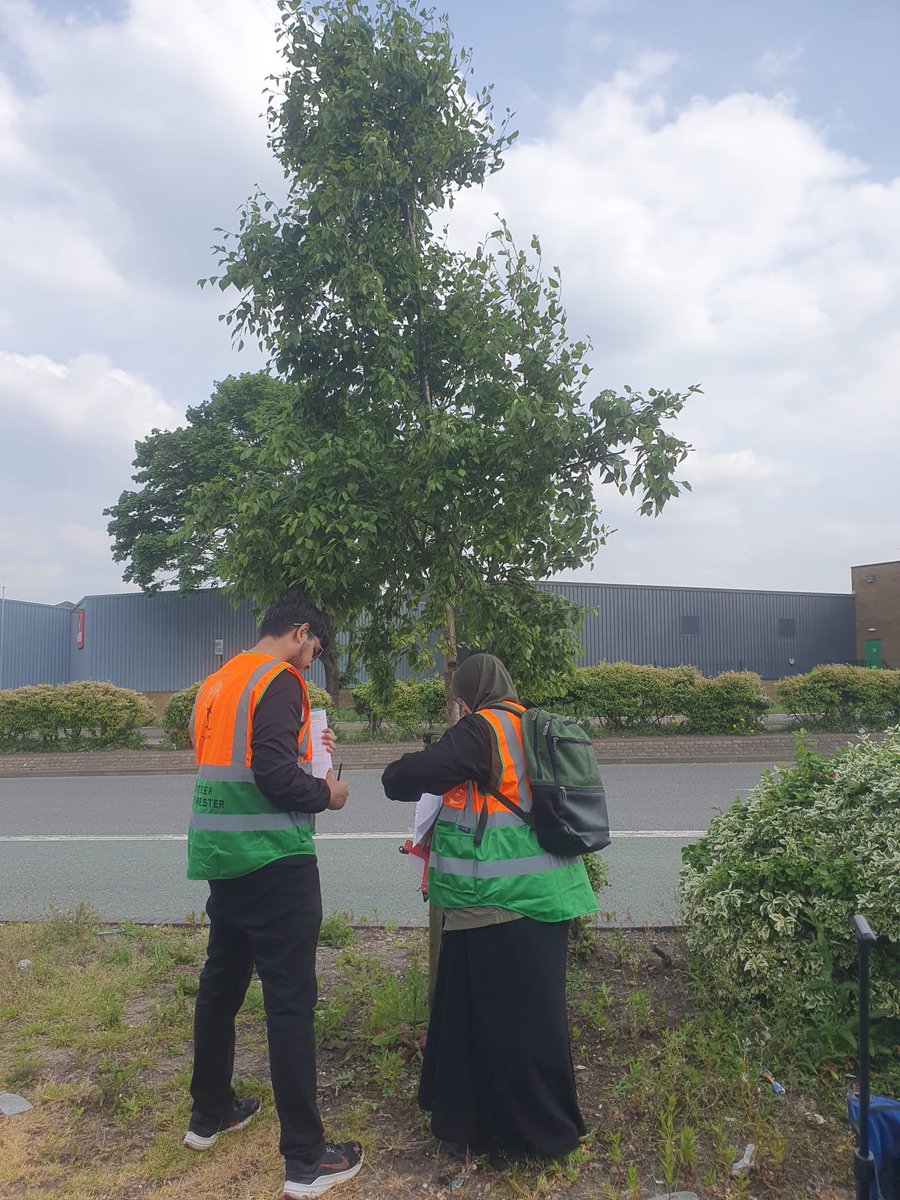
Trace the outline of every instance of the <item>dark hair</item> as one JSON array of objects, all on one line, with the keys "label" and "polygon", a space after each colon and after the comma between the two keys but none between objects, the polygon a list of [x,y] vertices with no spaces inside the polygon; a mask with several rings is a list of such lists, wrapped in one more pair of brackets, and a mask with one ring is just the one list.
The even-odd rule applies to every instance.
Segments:
[{"label": "dark hair", "polygon": [[299,625],[309,624],[311,634],[318,638],[323,649],[328,647],[332,639],[332,628],[328,617],[301,593],[289,593],[266,611],[259,625],[259,637],[280,637]]}]

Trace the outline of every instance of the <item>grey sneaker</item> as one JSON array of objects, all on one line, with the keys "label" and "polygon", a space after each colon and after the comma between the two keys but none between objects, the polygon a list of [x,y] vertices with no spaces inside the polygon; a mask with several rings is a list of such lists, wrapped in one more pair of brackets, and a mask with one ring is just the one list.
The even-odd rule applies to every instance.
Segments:
[{"label": "grey sneaker", "polygon": [[283,1200],[301,1200],[306,1197],[319,1197],[331,1188],[354,1177],[361,1169],[363,1157],[362,1147],[356,1142],[343,1142],[335,1144],[326,1143],[322,1156],[314,1167],[306,1168],[299,1164],[287,1164]]},{"label": "grey sneaker", "polygon": [[259,1109],[259,1101],[248,1097],[235,1100],[229,1113],[218,1121],[207,1118],[199,1114],[192,1114],[188,1130],[183,1140],[183,1145],[195,1151],[203,1151],[209,1149],[222,1133],[234,1131],[244,1128]]}]

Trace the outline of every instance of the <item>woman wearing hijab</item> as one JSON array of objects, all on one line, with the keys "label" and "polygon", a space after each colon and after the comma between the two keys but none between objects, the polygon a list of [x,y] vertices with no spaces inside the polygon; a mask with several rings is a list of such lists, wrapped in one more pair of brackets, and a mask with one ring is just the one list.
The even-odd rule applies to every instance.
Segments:
[{"label": "woman wearing hijab", "polygon": [[597,904],[581,859],[548,855],[532,829],[490,794],[494,789],[527,811],[532,807],[521,734],[521,715],[525,709],[502,662],[490,654],[469,656],[454,675],[454,690],[465,716],[436,743],[391,763],[381,778],[390,799],[415,803],[424,792],[441,795],[444,800],[432,830],[428,877],[428,897],[445,911],[442,944],[419,1090],[419,1106],[432,1114],[432,1132],[443,1142],[475,1154],[487,1153],[496,1165],[530,1156],[556,1158],[573,1150],[586,1130],[578,1106],[564,995],[569,920],[596,910]]}]

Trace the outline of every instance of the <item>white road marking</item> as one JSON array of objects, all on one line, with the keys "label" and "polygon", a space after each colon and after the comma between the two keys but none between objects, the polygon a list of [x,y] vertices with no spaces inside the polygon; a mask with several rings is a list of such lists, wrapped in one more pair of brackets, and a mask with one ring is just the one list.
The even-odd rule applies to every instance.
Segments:
[{"label": "white road marking", "polygon": [[[117,835],[0,835],[0,843],[88,842],[183,842],[187,840],[187,834],[121,834]],[[706,830],[636,830],[632,831],[613,831],[612,841],[620,839],[689,839],[702,837]],[[320,833],[316,835],[316,841],[393,840],[405,841],[410,835],[406,832],[358,832],[343,834]]]}]

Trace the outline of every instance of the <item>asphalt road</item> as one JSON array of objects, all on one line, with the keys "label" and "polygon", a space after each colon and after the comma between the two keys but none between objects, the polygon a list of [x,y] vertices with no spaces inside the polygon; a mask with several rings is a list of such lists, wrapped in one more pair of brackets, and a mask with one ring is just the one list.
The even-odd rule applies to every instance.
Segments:
[{"label": "asphalt road", "polygon": [[[206,887],[184,879],[185,833],[193,776],[88,777],[0,780],[0,919],[36,917],[53,904],[92,903],[107,920],[180,920],[204,907]],[[611,881],[599,898],[606,920],[621,924],[670,924],[677,920],[675,889],[681,846],[707,827],[710,818],[736,795],[745,795],[769,764],[664,764],[648,766],[606,766],[604,771],[614,843],[605,853]],[[317,820],[318,850],[326,911],[338,908],[375,923],[424,924],[428,913],[417,892],[412,862],[397,852],[411,819],[411,809],[386,800],[381,790],[379,771],[351,772],[350,801],[343,812],[322,814]]]}]

